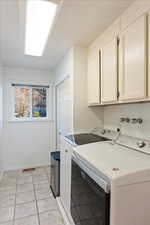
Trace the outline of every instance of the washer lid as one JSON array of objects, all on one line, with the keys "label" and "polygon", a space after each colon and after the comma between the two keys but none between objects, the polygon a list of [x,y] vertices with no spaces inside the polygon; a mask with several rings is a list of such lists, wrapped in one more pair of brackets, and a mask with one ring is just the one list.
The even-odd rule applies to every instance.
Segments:
[{"label": "washer lid", "polygon": [[112,185],[126,185],[140,182],[149,181],[150,181],[150,155],[147,155],[143,153],[139,152],[136,151],[127,147],[122,146],[118,144],[114,144],[113,142],[97,142],[99,143],[94,143],[86,145],[76,147],[75,150],[76,155],[84,162],[85,161],[91,169],[95,169],[96,173],[100,172],[102,173],[110,179]]},{"label": "washer lid", "polygon": [[85,144],[99,142],[103,141],[107,141],[111,140],[102,136],[97,135],[92,133],[78,133],[80,134],[76,134],[65,136],[65,138],[70,140],[73,144],[78,145],[83,145]]}]

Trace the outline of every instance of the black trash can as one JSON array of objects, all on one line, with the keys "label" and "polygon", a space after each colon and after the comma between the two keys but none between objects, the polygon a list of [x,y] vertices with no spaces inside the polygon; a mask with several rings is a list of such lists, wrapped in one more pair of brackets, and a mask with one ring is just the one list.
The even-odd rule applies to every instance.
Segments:
[{"label": "black trash can", "polygon": [[60,196],[60,151],[55,151],[57,152],[51,152],[50,157],[51,155],[51,179],[50,186],[52,191],[55,198],[59,196]]}]

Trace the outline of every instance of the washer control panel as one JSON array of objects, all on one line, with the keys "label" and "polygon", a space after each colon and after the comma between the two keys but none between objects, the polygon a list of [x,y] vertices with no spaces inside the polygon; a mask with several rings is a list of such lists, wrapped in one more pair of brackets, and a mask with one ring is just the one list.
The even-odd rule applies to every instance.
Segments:
[{"label": "washer control panel", "polygon": [[124,146],[128,147],[137,151],[144,152],[142,153],[150,154],[150,141],[141,139],[128,136],[122,135],[120,135],[120,136],[116,142],[117,143]]}]

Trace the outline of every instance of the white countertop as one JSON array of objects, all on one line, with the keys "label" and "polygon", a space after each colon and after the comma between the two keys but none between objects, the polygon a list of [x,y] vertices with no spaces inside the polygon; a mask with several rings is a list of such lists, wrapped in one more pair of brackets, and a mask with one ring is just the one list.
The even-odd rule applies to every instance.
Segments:
[{"label": "white countertop", "polygon": [[112,185],[126,185],[140,182],[149,181],[150,181],[150,155],[147,155],[117,144],[115,144],[111,142],[96,142],[98,143],[94,143],[80,146],[74,148],[76,155],[81,158],[79,159],[85,160],[88,164],[90,166],[95,168],[98,173],[99,171],[109,178]]}]

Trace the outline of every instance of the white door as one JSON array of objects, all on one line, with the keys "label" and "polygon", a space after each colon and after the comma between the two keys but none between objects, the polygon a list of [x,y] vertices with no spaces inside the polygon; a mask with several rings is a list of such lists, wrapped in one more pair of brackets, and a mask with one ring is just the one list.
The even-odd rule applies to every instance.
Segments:
[{"label": "white door", "polygon": [[72,133],[72,98],[71,89],[70,78],[67,78],[56,87],[56,138],[57,138],[56,142],[57,147],[56,145],[58,152],[60,149],[60,136],[62,135],[64,136],[68,134]]},{"label": "white door", "polygon": [[101,50],[101,99],[102,103],[116,102],[117,100],[117,65],[117,38],[116,38],[108,44],[103,48]]},{"label": "white door", "polygon": [[100,63],[100,58],[99,52],[94,52],[94,54],[92,56],[88,57],[88,104],[91,105],[100,104],[100,66],[99,61]]},{"label": "white door", "polygon": [[138,100],[146,98],[146,78],[147,74],[146,67],[146,51],[147,45],[146,41],[147,29],[146,16],[144,15],[131,25],[123,32],[121,36],[120,51],[120,57],[121,55],[120,62],[120,95],[121,93],[120,99],[124,101],[125,100]]}]

